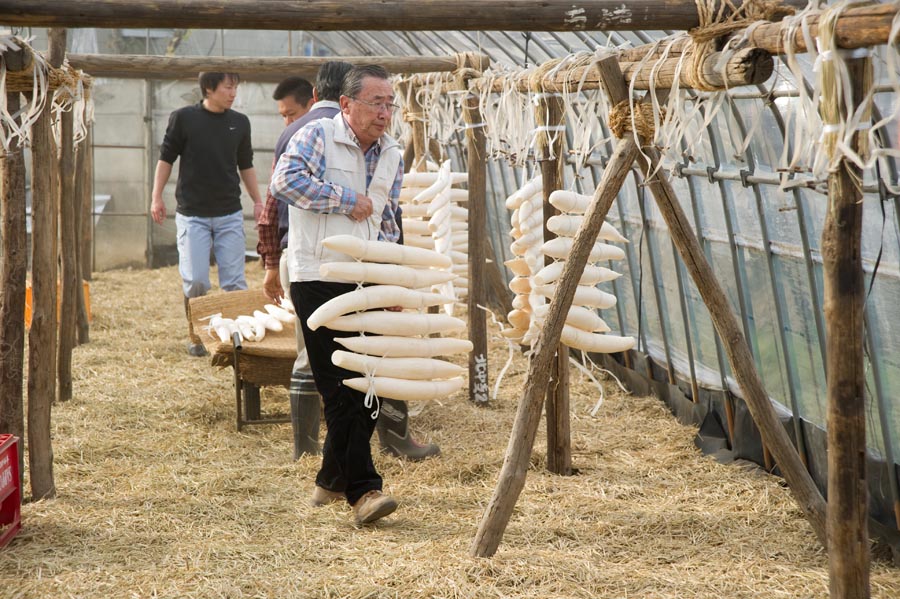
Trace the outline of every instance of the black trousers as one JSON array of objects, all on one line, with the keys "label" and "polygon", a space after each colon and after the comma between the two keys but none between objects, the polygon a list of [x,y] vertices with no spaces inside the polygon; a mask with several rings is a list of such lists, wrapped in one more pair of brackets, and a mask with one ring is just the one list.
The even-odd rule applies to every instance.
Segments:
[{"label": "black trousers", "polygon": [[334,331],[323,326],[312,332],[306,325],[308,318],[318,307],[336,296],[355,290],[356,284],[313,281],[308,282],[292,282],[290,286],[291,298],[300,321],[312,372],[317,388],[323,400],[327,431],[323,447],[322,466],[316,477],[316,485],[331,491],[344,491],[351,506],[368,491],[382,489],[382,479],[376,470],[371,455],[370,440],[376,425],[377,402],[373,401],[371,409],[364,406],[365,394],[342,385],[344,379],[358,377],[362,375],[333,365],[331,358],[333,351],[345,348],[336,342],[334,338],[353,336],[357,333]]}]

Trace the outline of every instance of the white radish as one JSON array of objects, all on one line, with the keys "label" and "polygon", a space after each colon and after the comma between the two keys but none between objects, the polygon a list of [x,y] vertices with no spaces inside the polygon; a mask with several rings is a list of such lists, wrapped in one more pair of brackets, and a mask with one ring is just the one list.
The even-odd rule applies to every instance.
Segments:
[{"label": "white radish", "polygon": [[[564,259],[568,257],[571,252],[574,239],[565,237],[557,237],[546,242],[542,245],[541,249],[544,255],[560,259]],[[603,243],[598,242],[594,244],[588,259],[591,263],[606,260],[621,260],[625,258],[625,252],[621,248]]]},{"label": "white radish", "polygon": [[[561,236],[570,237],[574,237],[584,221],[584,216],[567,214],[565,215],[553,215],[547,222],[547,228],[551,231]],[[604,221],[598,234],[598,239],[624,243],[628,243],[628,239],[621,235],[617,229],[609,223]]]},{"label": "white radish", "polygon": [[368,392],[371,382],[374,392],[378,397],[395,399],[404,401],[433,400],[446,398],[463,388],[465,380],[461,377],[438,381],[413,381],[390,377],[383,377],[375,376],[347,379],[343,381],[344,385],[364,393]]},{"label": "white radish", "polygon": [[[420,269],[394,264],[381,264],[366,262],[333,262],[320,265],[320,272],[323,277],[340,279],[349,281],[390,285],[398,285],[410,288],[423,288],[453,280],[457,276],[450,272],[440,270]],[[446,265],[451,266],[452,262]]]},{"label": "white radish", "polygon": [[462,375],[467,369],[446,361],[432,358],[383,358],[353,353],[339,350],[332,353],[332,363],[339,367],[364,374],[374,374],[378,376],[392,377],[413,380],[424,380],[443,379]]},{"label": "white radish", "polygon": [[572,191],[564,190],[555,190],[549,195],[549,200],[551,204],[562,212],[581,214],[585,213],[592,200],[592,196],[580,194]]},{"label": "white radish", "polygon": [[430,235],[431,233],[428,223],[424,221],[411,219],[409,220],[403,219],[403,223],[404,239],[408,235]]},{"label": "white radish", "polygon": [[296,316],[288,311],[273,304],[266,304],[264,308],[268,313],[283,323],[291,323],[295,321]]},{"label": "white radish", "polygon": [[474,346],[470,340],[447,337],[435,338],[411,338],[395,336],[355,336],[351,337],[337,337],[335,341],[350,350],[357,353],[388,357],[431,357],[441,355],[447,355],[472,352]]},{"label": "white radish", "polygon": [[612,353],[626,351],[632,349],[635,345],[635,339],[632,337],[624,337],[604,334],[590,333],[564,324],[561,336],[561,342],[568,347],[590,352],[603,353]]},{"label": "white radish", "polygon": [[424,335],[465,330],[466,323],[460,319],[442,314],[423,314],[380,311],[341,316],[328,322],[327,328],[339,331],[354,331],[387,335]]},{"label": "white radish", "polygon": [[434,240],[430,234],[426,236],[422,235],[408,235],[404,233],[404,244],[407,246],[429,250],[434,250]]},{"label": "white radish", "polygon": [[433,293],[425,293],[393,285],[376,285],[345,293],[331,299],[318,307],[307,320],[307,326],[312,330],[316,330],[321,326],[336,318],[352,312],[370,310],[395,306],[399,306],[403,308],[420,309],[453,302],[453,298]]},{"label": "white radish", "polygon": [[504,263],[515,275],[522,276],[528,276],[530,273],[528,266],[526,262],[523,258],[515,258],[505,261]]},{"label": "white radish", "polygon": [[[604,267],[590,265],[586,265],[582,274],[579,280],[579,285],[595,285],[601,282],[606,282],[619,278],[621,274]],[[545,285],[556,281],[560,278],[565,265],[565,261],[556,261],[544,267],[534,275],[533,282],[537,285]]]},{"label": "white radish", "polygon": [[325,238],[322,243],[324,247],[339,252],[344,253],[354,258],[370,262],[397,264],[402,264],[410,266],[431,266],[443,268],[450,266],[450,259],[436,252],[389,242],[364,240],[351,235],[338,235]]},{"label": "white radish", "polygon": [[[576,328],[589,332],[594,332],[605,333],[611,330],[605,321],[594,311],[584,307],[573,305],[566,316],[565,323]],[[543,322],[549,310],[549,304],[545,304],[534,309],[534,316]]]},{"label": "white radish", "polygon": [[[255,321],[252,316],[240,315],[235,320],[235,322],[238,327],[243,339],[250,341],[257,341],[256,332]],[[264,332],[264,327],[262,327]]]},{"label": "white radish", "polygon": [[283,330],[282,322],[270,314],[256,309],[253,314],[254,318],[262,324],[265,328],[274,332],[279,332]]},{"label": "white radish", "polygon": [[[615,295],[603,291],[593,286],[586,286],[578,285],[576,289],[573,301],[573,305],[594,307],[602,309],[607,309],[615,306],[617,299]],[[556,290],[556,284],[549,284],[551,285],[535,286],[533,288],[534,293],[547,298],[552,298]]]}]

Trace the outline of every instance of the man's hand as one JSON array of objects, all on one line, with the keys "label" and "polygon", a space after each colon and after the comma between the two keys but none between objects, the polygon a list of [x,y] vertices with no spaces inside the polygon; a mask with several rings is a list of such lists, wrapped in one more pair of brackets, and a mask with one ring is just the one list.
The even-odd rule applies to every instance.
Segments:
[{"label": "man's hand", "polygon": [[266,269],[263,285],[263,289],[265,294],[269,299],[278,304],[280,299],[284,297],[284,292],[280,282],[279,269]]},{"label": "man's hand", "polygon": [[258,225],[263,214],[264,210],[264,206],[263,202],[255,202],[253,206],[254,221]]},{"label": "man's hand", "polygon": [[162,224],[166,216],[166,208],[161,196],[153,197],[151,204],[151,215],[154,221],[158,224]]},{"label": "man's hand", "polygon": [[356,221],[360,222],[366,220],[373,212],[373,205],[371,199],[367,196],[358,193],[355,205],[350,213],[350,217]]}]

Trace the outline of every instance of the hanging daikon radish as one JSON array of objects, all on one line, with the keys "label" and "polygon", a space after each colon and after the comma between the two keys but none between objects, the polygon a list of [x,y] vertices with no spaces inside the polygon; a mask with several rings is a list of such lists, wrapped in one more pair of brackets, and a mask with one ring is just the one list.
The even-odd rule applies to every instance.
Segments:
[{"label": "hanging daikon radish", "polygon": [[312,331],[336,318],[352,312],[363,311],[396,306],[412,309],[421,309],[450,302],[452,298],[433,293],[424,293],[399,286],[391,285],[374,285],[339,295],[319,306],[310,316],[307,320],[307,325]]},{"label": "hanging daikon radish", "polygon": [[467,276],[468,272],[468,264],[460,264],[454,263],[451,268],[450,271],[459,276]]},{"label": "hanging daikon radish", "polygon": [[256,309],[253,314],[254,318],[262,324],[265,328],[274,332],[279,332],[283,330],[282,322],[270,314]]},{"label": "hanging daikon radish", "polygon": [[363,332],[384,335],[428,335],[434,333],[443,333],[464,330],[466,325],[464,321],[444,314],[437,314],[381,311],[370,312],[346,315],[329,321],[326,325],[330,330]]},{"label": "hanging daikon radish", "polygon": [[403,226],[404,238],[408,235],[426,235],[430,236],[431,234],[428,223],[426,221],[403,218]]},{"label": "hanging daikon radish", "polygon": [[468,221],[468,209],[455,205],[451,205],[451,215],[453,219],[462,222]]},{"label": "hanging daikon radish", "polygon": [[572,191],[564,190],[556,190],[550,193],[549,199],[550,203],[559,210],[564,213],[581,214],[585,213],[592,200],[592,196],[580,194]]},{"label": "hanging daikon radish", "polygon": [[612,353],[626,351],[632,349],[635,345],[635,339],[632,337],[624,337],[604,334],[590,333],[564,324],[561,336],[561,342],[567,346],[585,351],[599,353]]},{"label": "hanging daikon radish", "polygon": [[427,215],[431,216],[434,215],[437,211],[443,208],[447,209],[448,217],[450,211],[449,186],[440,191],[428,205]]},{"label": "hanging daikon radish", "polygon": [[[468,202],[469,196],[468,190],[453,188],[450,191],[450,200],[453,202]],[[453,182],[456,183],[456,181]]]},{"label": "hanging daikon radish", "polygon": [[[440,169],[443,165],[440,166],[438,172],[411,172],[404,174],[402,184],[405,187],[414,187],[427,188],[433,185],[438,179],[440,175]],[[448,168],[447,178],[449,181],[449,170]],[[447,160],[446,164],[450,164]]]},{"label": "hanging daikon radish", "polygon": [[[409,202],[417,195],[423,191],[428,186],[410,187],[406,186],[404,181],[404,185],[401,189],[398,199],[399,202]],[[407,211],[404,209],[404,213]]]},{"label": "hanging daikon radish", "polygon": [[528,302],[528,296],[518,295],[513,298],[511,303],[512,307],[516,309],[531,311],[531,308]]},{"label": "hanging daikon radish", "polygon": [[452,263],[459,264],[463,264],[468,262],[468,257],[465,253],[455,250],[449,252]]},{"label": "hanging daikon radish", "polygon": [[[616,296],[603,291],[595,287],[578,285],[572,303],[578,306],[590,306],[602,309],[610,308],[616,305]],[[547,298],[552,298],[557,286],[556,284],[548,284],[550,285],[534,286],[533,292]]]},{"label": "hanging daikon radish", "polygon": [[531,320],[531,314],[522,310],[518,310],[514,309],[508,313],[507,318],[509,324],[518,329],[527,329],[528,326]]},{"label": "hanging daikon radish", "polygon": [[451,231],[455,233],[460,232],[468,232],[468,224],[465,220],[461,220],[456,217],[451,210],[451,221]]},{"label": "hanging daikon radish", "polygon": [[[581,306],[573,305],[570,308],[565,320],[566,324],[588,332],[596,332],[605,333],[611,330],[605,321],[594,311]],[[534,309],[535,318],[544,321],[549,310],[549,303]]]},{"label": "hanging daikon radish", "polygon": [[522,276],[528,276],[530,272],[527,264],[523,258],[514,258],[504,262],[504,265],[508,267],[515,275]]},{"label": "hanging daikon radish", "polygon": [[[619,278],[621,274],[604,267],[590,265],[586,265],[579,281],[579,285],[595,285],[601,282],[606,282]],[[565,265],[565,261],[556,261],[544,267],[534,275],[533,280],[536,285],[544,285],[554,282],[560,278]]]},{"label": "hanging daikon radish", "polygon": [[[566,214],[562,215],[553,215],[547,222],[547,228],[558,235],[566,237],[574,237],[584,220],[583,216],[577,215]],[[613,225],[604,221],[601,226],[601,229],[598,235],[598,239],[615,242],[628,243],[628,240],[618,232]]]},{"label": "hanging daikon radish", "polygon": [[295,315],[273,304],[267,304],[263,307],[268,313],[283,323],[292,323],[296,319]]},{"label": "hanging daikon radish", "polygon": [[[544,255],[559,259],[566,259],[571,252],[574,239],[566,237],[557,237],[546,242],[542,245],[541,249]],[[625,254],[622,249],[608,244],[598,242],[594,244],[588,259],[591,262],[596,262],[604,260],[621,260],[625,258]]]},{"label": "hanging daikon radish", "polygon": [[361,239],[351,235],[337,235],[328,237],[323,240],[323,246],[329,249],[346,254],[354,258],[370,262],[397,264],[402,264],[410,266],[432,266],[440,268],[445,268],[451,266],[451,261],[446,257],[436,252],[383,241],[370,241]]},{"label": "hanging daikon radish", "polygon": [[411,204],[405,203],[401,204],[402,214],[403,218],[419,218],[427,216],[427,205]]},{"label": "hanging daikon radish", "polygon": [[542,218],[543,211],[542,202],[543,202],[541,194],[534,194],[527,198],[519,207],[519,221],[520,225],[525,222],[534,217],[538,218]]},{"label": "hanging daikon radish", "polygon": [[[427,174],[435,177],[432,183],[424,190],[412,198],[412,203],[416,204],[430,201],[446,188],[450,186],[450,161],[446,160],[441,166],[437,174]],[[413,176],[425,178],[421,173],[410,173],[407,177]]]},{"label": "hanging daikon radish", "polygon": [[509,328],[510,329],[505,329],[500,332],[501,336],[502,336],[513,341],[520,341],[524,336],[527,332],[527,329]]},{"label": "hanging daikon radish", "polygon": [[459,232],[452,232],[450,236],[453,243],[454,247],[465,247],[468,242],[468,231],[461,231]]},{"label": "hanging daikon radish", "polygon": [[434,251],[434,239],[429,235],[408,235],[404,233],[404,244],[412,247]]},{"label": "hanging daikon radish", "polygon": [[383,358],[338,350],[332,353],[332,363],[339,367],[364,374],[372,373],[378,376],[417,380],[445,379],[462,375],[467,369],[447,361],[431,358]]},{"label": "hanging daikon radish", "polygon": [[389,285],[398,285],[410,288],[419,288],[432,286],[452,280],[456,277],[453,273],[441,270],[421,269],[395,264],[381,264],[369,262],[333,262],[320,265],[320,274],[324,277],[356,282]]},{"label": "hanging daikon radish", "polygon": [[463,388],[465,380],[461,377],[438,381],[414,381],[388,377],[375,376],[347,379],[343,381],[344,385],[364,393],[368,392],[371,382],[375,395],[381,398],[397,399],[402,401],[433,400],[446,398]]},{"label": "hanging daikon radish", "polygon": [[474,346],[470,340],[447,337],[423,338],[392,336],[354,336],[352,337],[336,337],[335,341],[350,350],[356,353],[387,357],[429,357],[472,352]]},{"label": "hanging daikon radish", "polygon": [[536,193],[542,190],[542,176],[538,175],[529,181],[522,187],[507,198],[505,204],[508,209],[512,210],[520,206],[525,201],[531,198]]},{"label": "hanging daikon radish", "polygon": [[530,292],[532,287],[531,286],[530,279],[527,277],[520,277],[516,276],[509,283],[509,288],[514,292],[520,294],[526,294]]},{"label": "hanging daikon radish", "polygon": [[535,247],[539,246],[543,240],[543,230],[540,228],[535,228],[524,234],[513,242],[510,247],[514,254],[519,255],[525,255],[525,253],[529,247]]}]

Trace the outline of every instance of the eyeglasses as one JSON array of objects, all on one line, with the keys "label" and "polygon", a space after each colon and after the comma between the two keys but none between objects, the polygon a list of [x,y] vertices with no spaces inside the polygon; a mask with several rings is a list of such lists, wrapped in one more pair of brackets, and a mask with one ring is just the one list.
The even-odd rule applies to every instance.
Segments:
[{"label": "eyeglasses", "polygon": [[374,108],[379,112],[384,111],[390,114],[401,107],[397,104],[384,102],[372,102],[361,100],[354,97],[350,97],[355,101],[359,102]]}]

